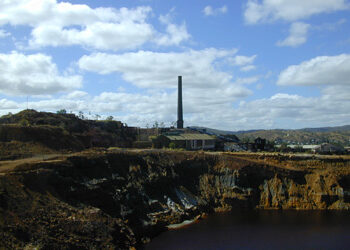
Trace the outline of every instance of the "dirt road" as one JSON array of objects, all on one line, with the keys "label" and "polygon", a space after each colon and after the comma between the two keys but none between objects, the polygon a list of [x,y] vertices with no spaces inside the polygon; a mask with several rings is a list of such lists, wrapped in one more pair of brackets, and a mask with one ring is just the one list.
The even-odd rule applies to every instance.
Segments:
[{"label": "dirt road", "polygon": [[25,158],[16,160],[0,161],[0,175],[4,175],[4,174],[13,170],[18,166],[19,166],[26,163],[36,163],[44,161],[50,161],[55,160],[62,159],[66,156],[62,154],[47,154],[45,155],[37,155],[30,158]]}]

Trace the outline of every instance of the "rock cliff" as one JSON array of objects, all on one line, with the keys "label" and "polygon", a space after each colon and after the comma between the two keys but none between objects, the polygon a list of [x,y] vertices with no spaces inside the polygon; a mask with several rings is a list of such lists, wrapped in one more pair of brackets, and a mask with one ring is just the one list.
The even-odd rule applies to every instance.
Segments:
[{"label": "rock cliff", "polygon": [[115,152],[101,151],[88,151],[51,160],[44,160],[21,164],[0,174],[0,248],[19,248],[68,249],[73,248],[92,249],[96,248],[121,249],[140,247],[162,231],[166,230],[166,226],[199,217],[206,213],[218,211],[228,211],[239,208],[250,209],[350,209],[350,158],[337,156],[333,157],[298,156],[253,154],[229,154],[194,152],[154,151],[115,151]]}]

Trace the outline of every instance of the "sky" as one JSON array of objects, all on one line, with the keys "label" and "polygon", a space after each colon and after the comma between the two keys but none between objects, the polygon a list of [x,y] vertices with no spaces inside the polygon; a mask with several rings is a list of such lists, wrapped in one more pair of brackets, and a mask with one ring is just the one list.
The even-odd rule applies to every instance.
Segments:
[{"label": "sky", "polygon": [[0,115],[17,112],[26,108],[54,112],[63,109],[76,114],[83,112],[86,117],[104,119],[109,116],[130,126],[151,127],[157,122],[170,126],[177,120],[177,77],[182,76],[183,92],[184,126],[202,126],[226,130],[272,129],[276,128],[291,129],[310,127],[338,126],[350,123],[350,0],[344,0],[189,0],[101,0],[97,1],[19,0],[0,0]]}]

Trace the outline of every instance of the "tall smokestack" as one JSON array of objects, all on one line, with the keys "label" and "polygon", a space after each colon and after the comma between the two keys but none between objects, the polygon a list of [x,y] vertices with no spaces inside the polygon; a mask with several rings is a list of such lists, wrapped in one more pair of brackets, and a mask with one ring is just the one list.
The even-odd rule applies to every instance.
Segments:
[{"label": "tall smokestack", "polygon": [[184,124],[183,118],[183,114],[182,97],[182,76],[178,76],[178,106],[177,115],[178,113],[177,127],[178,129],[182,129],[183,127],[183,122]]}]

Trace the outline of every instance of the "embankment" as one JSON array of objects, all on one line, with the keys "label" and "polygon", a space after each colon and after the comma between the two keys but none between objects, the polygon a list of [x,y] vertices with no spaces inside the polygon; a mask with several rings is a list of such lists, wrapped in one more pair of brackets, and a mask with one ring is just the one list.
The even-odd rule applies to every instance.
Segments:
[{"label": "embankment", "polygon": [[15,248],[36,247],[44,249],[65,249],[74,248],[91,249],[95,248],[124,249],[141,246],[172,224],[177,224],[214,211],[228,211],[236,208],[255,209],[350,209],[350,159],[343,157],[327,157],[250,154],[231,154],[161,151],[121,151],[115,152],[99,151],[88,151],[59,159],[24,163],[5,173],[0,173],[0,248]]}]

